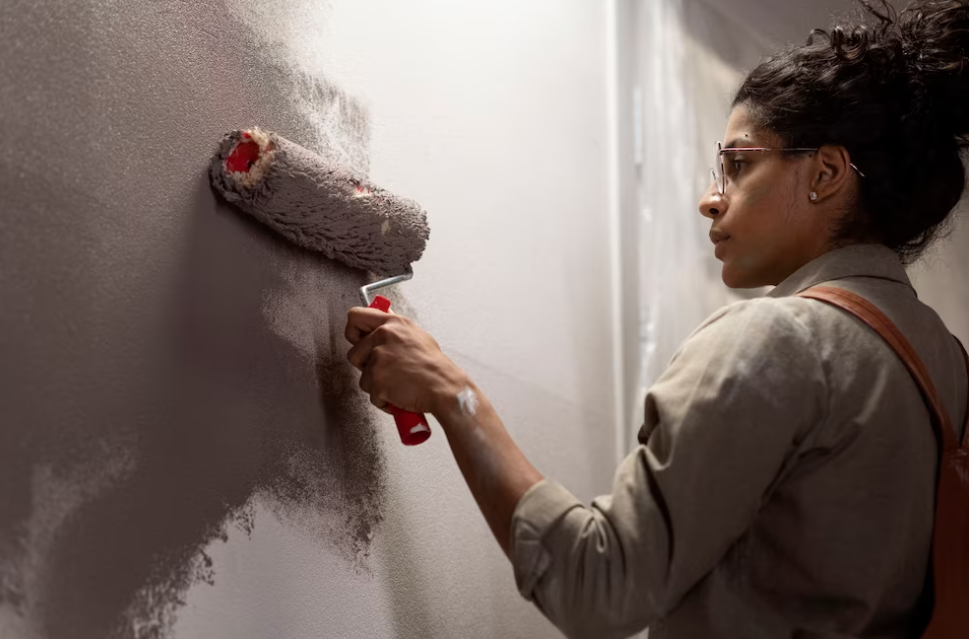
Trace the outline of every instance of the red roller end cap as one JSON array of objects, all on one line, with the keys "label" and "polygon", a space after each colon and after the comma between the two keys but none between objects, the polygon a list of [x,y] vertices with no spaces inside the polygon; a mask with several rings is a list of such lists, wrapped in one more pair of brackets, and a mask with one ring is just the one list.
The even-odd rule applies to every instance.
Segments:
[{"label": "red roller end cap", "polygon": [[254,141],[248,140],[237,144],[232,150],[225,161],[226,170],[229,172],[240,173],[247,173],[260,156],[260,149],[258,144]]}]

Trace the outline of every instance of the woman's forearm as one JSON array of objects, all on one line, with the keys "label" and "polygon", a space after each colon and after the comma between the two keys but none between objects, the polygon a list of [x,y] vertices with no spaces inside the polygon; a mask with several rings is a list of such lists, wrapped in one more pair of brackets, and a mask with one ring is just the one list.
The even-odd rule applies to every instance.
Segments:
[{"label": "woman's forearm", "polygon": [[542,479],[542,475],[534,468],[511,438],[490,402],[468,378],[461,378],[447,390],[436,399],[433,413],[444,429],[455,458],[471,492],[501,548],[509,557],[511,520],[518,502],[527,490]]},{"label": "woman's forearm", "polygon": [[516,505],[527,490],[542,479],[510,437],[490,403],[465,373],[444,355],[436,341],[409,319],[370,308],[354,308],[349,311],[346,338],[353,345],[347,355],[349,362],[361,371],[360,388],[370,394],[372,403],[381,408],[389,403],[408,410],[433,414],[443,426],[458,465],[471,491],[500,546],[509,554],[511,521]]}]

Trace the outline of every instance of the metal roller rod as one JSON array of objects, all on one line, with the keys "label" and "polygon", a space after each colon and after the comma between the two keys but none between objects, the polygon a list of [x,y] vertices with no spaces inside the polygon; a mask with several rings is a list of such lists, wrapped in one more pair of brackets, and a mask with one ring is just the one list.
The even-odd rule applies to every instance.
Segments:
[{"label": "metal roller rod", "polygon": [[369,307],[372,302],[372,293],[378,290],[413,278],[413,271],[409,270],[407,273],[378,281],[365,285],[359,289],[361,299],[364,307]]}]

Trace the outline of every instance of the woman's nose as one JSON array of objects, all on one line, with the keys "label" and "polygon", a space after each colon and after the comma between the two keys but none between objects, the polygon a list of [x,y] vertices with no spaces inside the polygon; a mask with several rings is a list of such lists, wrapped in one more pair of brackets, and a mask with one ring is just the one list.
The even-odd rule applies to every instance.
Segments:
[{"label": "woman's nose", "polygon": [[725,213],[727,209],[727,202],[723,195],[719,193],[716,184],[712,184],[706,192],[701,198],[699,204],[699,212],[705,217],[713,219]]}]

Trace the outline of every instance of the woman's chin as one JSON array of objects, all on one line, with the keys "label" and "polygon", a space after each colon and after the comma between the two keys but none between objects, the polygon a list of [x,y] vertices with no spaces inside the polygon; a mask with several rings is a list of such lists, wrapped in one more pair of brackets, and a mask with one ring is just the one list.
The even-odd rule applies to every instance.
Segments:
[{"label": "woman's chin", "polygon": [[738,280],[737,274],[728,261],[722,260],[721,279],[725,285],[730,288],[738,288],[737,284]]},{"label": "woman's chin", "polygon": [[757,278],[750,273],[737,268],[729,261],[723,261],[721,276],[723,282],[728,288],[735,289],[745,289],[754,288],[764,285],[757,281]]}]

